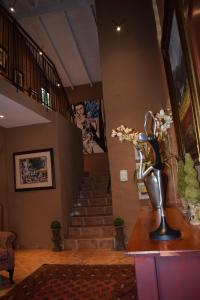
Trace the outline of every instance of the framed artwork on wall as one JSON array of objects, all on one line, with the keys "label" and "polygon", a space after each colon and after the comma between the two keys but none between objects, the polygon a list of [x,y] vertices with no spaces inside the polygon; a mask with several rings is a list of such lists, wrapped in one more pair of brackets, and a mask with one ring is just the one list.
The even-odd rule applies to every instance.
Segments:
[{"label": "framed artwork on wall", "polygon": [[22,89],[23,87],[23,73],[16,69],[14,71],[14,82],[18,88]]},{"label": "framed artwork on wall", "polygon": [[166,1],[163,33],[162,42],[162,47],[168,83],[172,109],[178,145],[179,150],[179,154],[182,158],[186,152],[190,153],[195,162],[199,163],[199,159],[200,155],[199,151],[200,141],[199,124],[200,120],[199,109],[199,103],[196,88],[196,81],[193,72],[193,62],[191,56],[191,50],[189,46],[186,32],[184,28],[184,6],[181,6],[179,1],[174,1],[170,0]]},{"label": "framed artwork on wall", "polygon": [[13,152],[14,171],[14,177],[15,191],[22,191],[40,189],[51,189],[55,188],[54,162],[53,157],[53,148],[49,149],[46,149],[30,151],[14,153]]},{"label": "framed artwork on wall", "polygon": [[88,154],[103,153],[107,151],[106,143],[105,130],[105,124],[103,110],[103,99],[97,99],[99,100],[93,99],[95,100],[86,100],[80,103],[72,105],[72,120],[77,127],[81,129],[82,135],[83,153]]},{"label": "framed artwork on wall", "polygon": [[6,69],[6,66],[7,54],[6,50],[4,48],[0,47],[0,68],[4,70]]}]

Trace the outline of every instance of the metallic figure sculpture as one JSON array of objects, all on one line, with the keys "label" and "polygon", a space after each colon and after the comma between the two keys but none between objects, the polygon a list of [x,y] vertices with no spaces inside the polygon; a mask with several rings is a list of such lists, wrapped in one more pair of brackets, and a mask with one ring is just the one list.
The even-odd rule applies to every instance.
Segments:
[{"label": "metallic figure sculpture", "polygon": [[[141,150],[139,150],[140,161],[138,174],[138,178],[144,181],[148,193],[153,207],[160,211],[161,221],[159,227],[155,231],[150,233],[150,239],[157,240],[169,240],[179,238],[181,235],[180,231],[172,229],[168,224],[166,219],[164,207],[165,205],[165,194],[163,182],[163,164],[161,159],[160,150],[160,146],[156,134],[157,127],[156,120],[152,112],[148,111],[145,115],[144,129],[144,133],[140,133],[138,139],[139,143],[149,143],[154,151],[155,157],[155,162],[145,170],[143,170],[143,154]],[[152,132],[148,133],[147,126],[148,119],[150,116],[152,119]]]}]

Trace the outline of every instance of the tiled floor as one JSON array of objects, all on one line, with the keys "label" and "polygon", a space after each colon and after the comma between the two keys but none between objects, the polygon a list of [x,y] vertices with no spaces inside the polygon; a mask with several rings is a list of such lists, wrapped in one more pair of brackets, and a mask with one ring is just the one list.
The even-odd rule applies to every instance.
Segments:
[{"label": "tiled floor", "polygon": [[[52,264],[133,264],[133,258],[128,256],[123,252],[119,251],[103,250],[94,250],[74,251],[70,251],[54,252],[50,250],[40,250],[16,250],[15,255],[16,259],[14,276],[15,284],[19,283],[22,280],[34,271],[43,264],[47,263]],[[0,287],[0,296],[4,295],[10,287]],[[4,278],[4,276],[8,277],[8,273],[2,271],[1,274]]]}]

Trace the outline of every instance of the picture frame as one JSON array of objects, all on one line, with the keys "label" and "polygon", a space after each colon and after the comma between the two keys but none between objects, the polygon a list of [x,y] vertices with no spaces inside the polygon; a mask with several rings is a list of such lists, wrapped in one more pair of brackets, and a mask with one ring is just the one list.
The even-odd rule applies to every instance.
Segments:
[{"label": "picture frame", "polygon": [[200,159],[200,154],[199,150],[200,142],[200,135],[199,131],[200,119],[200,110],[197,91],[196,79],[193,70],[193,62],[191,54],[191,50],[188,41],[188,37],[185,29],[184,18],[184,3],[174,0],[165,1],[165,13],[164,20],[162,41],[161,43],[167,77],[168,84],[176,135],[178,146],[179,155],[182,159],[186,153],[190,153],[195,163],[199,163]]},{"label": "picture frame", "polygon": [[200,32],[199,21],[199,17],[196,16],[196,14],[199,9],[199,1],[188,0],[184,0],[184,19],[186,26],[186,30],[188,34],[189,38],[189,42],[191,49],[191,53],[194,63],[194,73],[196,78],[197,84],[198,97],[200,100],[200,51],[199,36]]},{"label": "picture frame", "polygon": [[14,179],[15,191],[24,191],[44,189],[55,189],[55,181],[54,162],[53,149],[51,148],[49,149],[45,149],[29,151],[19,152],[13,153],[14,175]]},{"label": "picture frame", "polygon": [[0,68],[4,70],[6,70],[7,55],[7,51],[2,47],[0,47]]},{"label": "picture frame", "polygon": [[23,73],[16,69],[14,71],[14,82],[17,87],[21,89],[23,89]]}]

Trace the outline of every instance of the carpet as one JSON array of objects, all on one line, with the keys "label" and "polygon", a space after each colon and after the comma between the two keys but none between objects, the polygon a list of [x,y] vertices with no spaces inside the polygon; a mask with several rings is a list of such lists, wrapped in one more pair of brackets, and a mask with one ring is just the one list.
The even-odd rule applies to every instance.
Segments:
[{"label": "carpet", "polygon": [[38,269],[11,290],[4,296],[0,298],[2,300],[133,300],[137,300],[136,290],[135,273],[133,265],[70,265],[44,264]]}]

